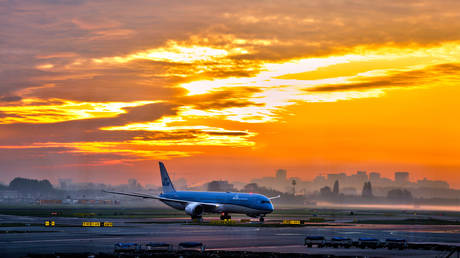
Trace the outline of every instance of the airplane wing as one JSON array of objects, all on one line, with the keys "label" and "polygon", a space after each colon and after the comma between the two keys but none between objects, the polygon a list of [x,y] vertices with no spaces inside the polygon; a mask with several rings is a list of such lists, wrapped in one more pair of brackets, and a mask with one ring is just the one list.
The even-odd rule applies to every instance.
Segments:
[{"label": "airplane wing", "polygon": [[102,192],[114,194],[130,196],[137,197],[153,199],[162,199],[162,197],[158,196],[145,194],[141,193],[128,193],[122,192],[110,191],[102,190]]},{"label": "airplane wing", "polygon": [[110,191],[103,190],[103,192],[108,193],[121,195],[137,197],[148,199],[154,199],[167,202],[174,202],[184,204],[186,205],[190,203],[198,203],[202,205],[212,207],[212,208],[216,208],[220,206],[220,204],[216,203],[206,203],[189,201],[177,199],[166,198],[159,196],[152,195],[141,193],[126,193],[122,192]]}]

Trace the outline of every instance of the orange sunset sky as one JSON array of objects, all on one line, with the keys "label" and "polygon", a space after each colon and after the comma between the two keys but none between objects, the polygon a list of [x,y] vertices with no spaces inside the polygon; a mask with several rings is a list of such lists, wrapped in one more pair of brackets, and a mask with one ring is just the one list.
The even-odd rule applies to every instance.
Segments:
[{"label": "orange sunset sky", "polygon": [[395,171],[410,171],[412,180],[427,178],[447,181],[455,188],[460,188],[460,1],[324,1],[125,1],[43,0],[39,1],[0,1],[0,181],[7,183],[17,176],[41,179],[71,178],[78,182],[89,181],[116,184],[127,182],[128,178],[136,178],[143,184],[160,184],[157,160],[163,160],[176,179],[182,177],[195,184],[217,179],[244,181],[257,177],[273,175],[277,168],[286,168],[289,175],[309,180],[320,174],[343,172],[350,174],[358,170],[377,171],[390,178]]}]

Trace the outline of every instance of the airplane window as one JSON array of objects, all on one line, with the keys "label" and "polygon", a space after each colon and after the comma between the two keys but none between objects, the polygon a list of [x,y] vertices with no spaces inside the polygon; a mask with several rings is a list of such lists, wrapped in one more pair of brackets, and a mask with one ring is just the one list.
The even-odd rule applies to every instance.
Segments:
[{"label": "airplane window", "polygon": [[267,201],[262,200],[261,202],[262,204],[266,203],[270,203]]}]

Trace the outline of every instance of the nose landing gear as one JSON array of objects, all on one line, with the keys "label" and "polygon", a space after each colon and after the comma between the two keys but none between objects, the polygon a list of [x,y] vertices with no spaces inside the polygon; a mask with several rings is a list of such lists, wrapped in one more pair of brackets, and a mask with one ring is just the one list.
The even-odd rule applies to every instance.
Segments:
[{"label": "nose landing gear", "polygon": [[231,218],[231,216],[227,213],[222,213],[220,217],[220,220],[230,220]]},{"label": "nose landing gear", "polygon": [[264,217],[262,216],[259,217],[259,222],[263,223],[264,221]]},{"label": "nose landing gear", "polygon": [[198,222],[199,223],[203,222],[202,216],[191,216],[191,220],[194,222]]}]

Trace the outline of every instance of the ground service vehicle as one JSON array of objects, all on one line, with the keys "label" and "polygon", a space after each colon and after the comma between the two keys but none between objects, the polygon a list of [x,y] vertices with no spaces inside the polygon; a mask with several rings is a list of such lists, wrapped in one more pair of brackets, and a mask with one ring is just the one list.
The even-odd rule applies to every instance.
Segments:
[{"label": "ground service vehicle", "polygon": [[114,245],[114,252],[117,253],[121,254],[124,253],[132,253],[136,252],[140,250],[140,245],[139,245],[136,243],[118,243]]},{"label": "ground service vehicle", "polygon": [[162,242],[150,242],[145,245],[145,250],[148,251],[165,250],[171,251],[172,250],[172,246],[170,244]]},{"label": "ground service vehicle", "polygon": [[375,249],[380,246],[380,242],[378,239],[374,238],[371,238],[365,237],[363,238],[359,238],[358,242],[358,246],[363,249],[366,248],[370,248]]},{"label": "ground service vehicle", "polygon": [[332,239],[331,237],[330,245],[335,248],[342,247],[346,248],[350,248],[353,244],[353,243],[352,239],[343,237],[333,237]]},{"label": "ground service vehicle", "polygon": [[310,248],[314,245],[315,245],[320,248],[324,247],[326,243],[326,241],[324,237],[322,236],[308,236],[305,238],[304,245]]},{"label": "ground service vehicle", "polygon": [[407,248],[408,246],[408,244],[406,240],[404,239],[388,238],[390,239],[386,239],[385,244],[385,248],[386,246],[389,250],[394,249],[398,249],[403,250]]}]

